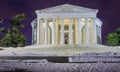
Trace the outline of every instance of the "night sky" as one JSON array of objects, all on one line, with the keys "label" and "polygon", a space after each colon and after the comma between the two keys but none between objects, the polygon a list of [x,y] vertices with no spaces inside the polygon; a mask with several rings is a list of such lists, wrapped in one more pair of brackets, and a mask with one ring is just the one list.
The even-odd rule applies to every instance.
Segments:
[{"label": "night sky", "polygon": [[23,34],[27,37],[27,43],[28,45],[31,44],[31,35],[32,37],[31,32],[32,34],[31,21],[35,18],[36,18],[35,10],[38,10],[51,7],[64,4],[71,4],[80,6],[85,7],[96,9],[100,10],[99,11],[98,15],[96,16],[101,19],[103,23],[102,28],[102,40],[104,45],[105,43],[106,37],[108,33],[113,32],[117,29],[116,28],[120,27],[120,0],[0,0],[0,17],[4,19],[4,21],[3,25],[0,25],[1,26],[9,27],[8,26],[8,22],[11,18],[12,17],[17,14],[20,13],[25,13],[26,15],[26,21],[23,23],[25,24],[25,28],[22,29]]}]

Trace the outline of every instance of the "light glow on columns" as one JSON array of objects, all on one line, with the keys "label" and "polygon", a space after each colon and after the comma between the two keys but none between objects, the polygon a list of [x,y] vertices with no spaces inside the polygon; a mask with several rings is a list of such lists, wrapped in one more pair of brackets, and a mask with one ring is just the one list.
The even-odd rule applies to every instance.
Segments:
[{"label": "light glow on columns", "polygon": [[85,21],[85,18],[80,19],[83,21]]}]

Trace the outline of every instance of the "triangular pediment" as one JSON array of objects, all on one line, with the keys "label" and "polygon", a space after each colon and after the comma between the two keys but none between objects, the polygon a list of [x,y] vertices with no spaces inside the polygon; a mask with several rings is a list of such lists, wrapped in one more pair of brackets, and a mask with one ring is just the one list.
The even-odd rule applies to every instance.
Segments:
[{"label": "triangular pediment", "polygon": [[57,6],[44,9],[40,10],[37,10],[37,12],[41,13],[45,13],[58,12],[95,12],[95,13],[99,11],[96,9],[92,9],[84,7],[74,5],[68,4],[64,4],[62,5]]}]

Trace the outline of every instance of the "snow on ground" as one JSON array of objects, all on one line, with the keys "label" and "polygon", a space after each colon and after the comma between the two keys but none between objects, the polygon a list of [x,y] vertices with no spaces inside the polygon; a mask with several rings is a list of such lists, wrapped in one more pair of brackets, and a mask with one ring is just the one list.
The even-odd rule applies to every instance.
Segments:
[{"label": "snow on ground", "polygon": [[114,63],[115,62],[119,62],[120,64],[120,52],[116,53],[118,52],[106,52],[104,53],[88,53],[78,54],[71,56],[69,56],[69,62],[85,62],[83,63],[88,62],[105,62],[109,63],[110,62]]},{"label": "snow on ground", "polygon": [[[31,46],[30,46],[14,48],[11,47],[7,48],[0,47],[1,49],[5,49],[4,50],[0,50],[0,56],[18,56],[25,55],[30,56],[35,55],[45,56],[49,55],[54,56],[58,55],[59,56],[70,56],[69,58],[69,62],[80,62],[84,61],[84,63],[56,63],[48,62],[48,61],[44,59],[45,60],[33,60],[35,59],[29,60],[8,60],[0,59],[0,72],[10,71],[13,72],[120,72],[120,62],[117,61],[120,61],[119,57],[120,55],[120,46],[116,47],[111,47],[100,45],[46,45],[48,46],[42,45],[33,45]],[[101,61],[113,61],[113,63],[104,63]],[[96,57],[98,56],[106,56],[109,58],[104,57],[103,59]],[[96,63],[88,63],[88,62],[92,62],[90,61],[96,61]],[[118,56],[117,59],[110,56]],[[89,58],[90,55],[92,58]],[[93,55],[95,58],[92,57]],[[102,53],[104,54],[99,54]],[[87,56],[89,57],[84,57]],[[82,55],[82,59],[81,57]],[[87,62],[85,62],[86,60]],[[105,52],[107,53],[104,53]]]},{"label": "snow on ground", "polygon": [[45,60],[41,60],[43,61],[36,61],[36,63],[33,62],[33,63],[22,61],[12,61],[6,62],[8,61],[4,62],[0,61],[0,72],[4,71],[3,72],[7,71],[8,72],[8,71],[15,72],[120,72],[120,63],[100,63],[102,62],[94,63],[54,63],[48,62]]},{"label": "snow on ground", "polygon": [[29,53],[38,54],[51,54],[61,56],[69,56],[82,53],[90,53],[95,52],[96,53],[111,52],[120,52],[120,46],[116,47],[110,47],[102,45],[30,45],[32,46],[20,47],[14,48],[10,47],[6,48],[0,47],[1,48],[5,50],[0,50],[0,55],[4,55],[5,53],[5,55],[20,54],[25,54]]}]

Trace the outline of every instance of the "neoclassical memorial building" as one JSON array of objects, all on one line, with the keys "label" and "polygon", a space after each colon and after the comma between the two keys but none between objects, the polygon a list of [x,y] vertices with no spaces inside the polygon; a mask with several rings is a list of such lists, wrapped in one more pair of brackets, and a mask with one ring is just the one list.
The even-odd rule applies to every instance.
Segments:
[{"label": "neoclassical memorial building", "polygon": [[78,6],[69,4],[65,4],[61,5],[44,9],[40,10],[36,10],[37,18],[33,20],[31,24],[32,26],[32,44],[39,44],[43,45],[52,44],[101,44],[101,27],[102,23],[100,19],[98,18],[97,17],[98,10],[96,9],[92,9]]}]

